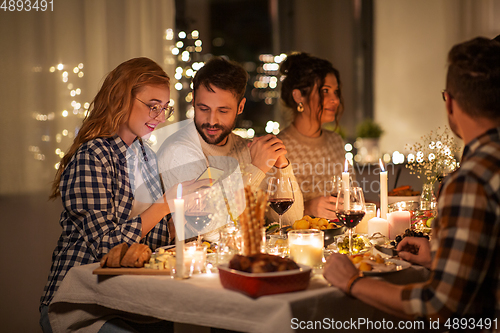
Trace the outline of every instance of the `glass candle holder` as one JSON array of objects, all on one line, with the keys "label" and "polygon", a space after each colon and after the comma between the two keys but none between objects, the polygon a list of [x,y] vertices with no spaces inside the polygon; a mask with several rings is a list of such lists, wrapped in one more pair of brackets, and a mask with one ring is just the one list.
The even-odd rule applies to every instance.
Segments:
[{"label": "glass candle holder", "polygon": [[376,217],[376,205],[373,203],[365,203],[365,214],[363,218],[359,224],[355,227],[355,232],[359,234],[368,234],[368,221],[373,218]]},{"label": "glass candle holder", "polygon": [[187,244],[185,248],[184,255],[185,270],[192,270],[192,273],[204,273],[206,270],[207,248],[205,245],[197,244]]},{"label": "glass candle holder", "polygon": [[270,235],[270,237],[268,241],[267,242],[267,253],[272,255],[276,255],[285,258],[288,254],[288,242],[286,236],[287,235]]},{"label": "glass candle holder", "polygon": [[322,265],[324,242],[324,232],[320,230],[310,229],[303,230],[292,230],[288,232],[288,243],[290,258],[295,261],[295,262],[313,267],[318,267]]}]

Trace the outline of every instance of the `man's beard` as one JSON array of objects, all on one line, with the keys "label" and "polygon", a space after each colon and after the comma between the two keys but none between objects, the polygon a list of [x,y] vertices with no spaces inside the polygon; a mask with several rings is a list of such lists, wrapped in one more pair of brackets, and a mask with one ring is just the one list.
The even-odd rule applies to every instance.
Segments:
[{"label": "man's beard", "polygon": [[[195,120],[195,126],[197,130],[200,135],[204,140],[206,142],[210,144],[216,145],[220,143],[226,139],[235,127],[236,123],[236,117],[232,125],[232,126],[227,127],[217,124],[216,124],[212,126],[208,123],[206,123],[199,125]],[[223,131],[217,136],[207,136],[203,130],[204,129],[219,129]]]}]

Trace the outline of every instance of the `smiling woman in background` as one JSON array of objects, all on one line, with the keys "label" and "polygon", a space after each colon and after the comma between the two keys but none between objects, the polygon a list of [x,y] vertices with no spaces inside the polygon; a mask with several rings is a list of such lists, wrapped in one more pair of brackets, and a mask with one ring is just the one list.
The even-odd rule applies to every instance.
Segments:
[{"label": "smiling woman in background", "polygon": [[[173,109],[167,105],[170,101],[169,78],[160,66],[148,58],[135,58],[121,64],[108,75],[92,103],[89,114],[85,119],[72,145],[60,163],[52,188],[51,198],[61,197],[64,208],[60,220],[62,232],[52,256],[52,267],[41,301],[41,324],[44,332],[51,331],[48,315],[48,306],[70,267],[97,262],[113,247],[124,242],[130,245],[137,242],[144,243],[153,249],[169,243],[168,219],[170,210],[165,198],[173,196],[174,187],[164,195],[158,173],[154,153],[142,141],[141,137],[148,137],[155,128],[173,113]],[[146,184],[147,194],[138,199],[135,191],[141,183]]]},{"label": "smiling woman in background", "polygon": [[329,219],[335,219],[335,199],[330,194],[332,190],[332,176],[341,174],[345,154],[344,143],[340,135],[322,128],[325,123],[334,122],[337,126],[343,111],[343,105],[339,72],[332,65],[329,61],[308,55],[304,53],[296,53],[288,56],[280,68],[280,73],[285,76],[281,88],[281,98],[286,106],[293,111],[293,120],[291,125],[283,130],[278,135],[287,148],[289,159],[293,166],[296,177],[304,197],[304,214]]}]

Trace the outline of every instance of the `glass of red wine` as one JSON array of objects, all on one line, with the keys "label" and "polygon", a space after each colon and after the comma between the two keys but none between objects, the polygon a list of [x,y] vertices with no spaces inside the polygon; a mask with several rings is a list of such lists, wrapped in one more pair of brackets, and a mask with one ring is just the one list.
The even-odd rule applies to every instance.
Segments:
[{"label": "glass of red wine", "polygon": [[211,221],[213,215],[210,209],[206,193],[196,192],[187,200],[185,206],[185,217],[188,227],[196,232],[198,237],[198,243],[201,244],[201,233]]},{"label": "glass of red wine", "polygon": [[283,176],[278,177],[273,177],[269,178],[268,185],[268,201],[270,206],[279,216],[279,227],[280,233],[283,227],[282,222],[282,215],[291,208],[294,202],[294,195],[292,183],[289,177]]},{"label": "glass of red wine", "polygon": [[343,187],[337,193],[336,211],[335,212],[339,221],[345,225],[348,229],[349,245],[349,254],[352,255],[352,229],[357,226],[365,215],[365,201],[363,192],[361,187],[350,187],[347,189]]}]

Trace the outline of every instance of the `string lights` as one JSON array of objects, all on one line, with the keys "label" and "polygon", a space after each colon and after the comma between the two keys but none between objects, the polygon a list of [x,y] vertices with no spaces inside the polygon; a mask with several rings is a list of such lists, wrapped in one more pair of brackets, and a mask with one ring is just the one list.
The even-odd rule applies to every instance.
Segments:
[{"label": "string lights", "polygon": [[[59,85],[63,90],[65,108],[59,111],[51,112],[47,114],[36,112],[32,113],[32,118],[36,121],[42,123],[48,122],[47,126],[40,124],[43,133],[40,138],[41,144],[28,146],[28,151],[33,154],[34,159],[40,161],[58,161],[64,156],[64,151],[68,148],[77,132],[82,120],[88,113],[89,103],[83,100],[82,89],[80,88],[81,80],[85,75],[83,69],[85,64],[81,63],[71,66],[60,63],[49,68],[49,72],[59,75]],[[43,72],[43,68],[38,66],[34,72]],[[59,162],[53,164],[56,170],[59,166]],[[47,158],[53,154],[57,156],[53,158]],[[53,150],[54,153],[49,153]]]}]

